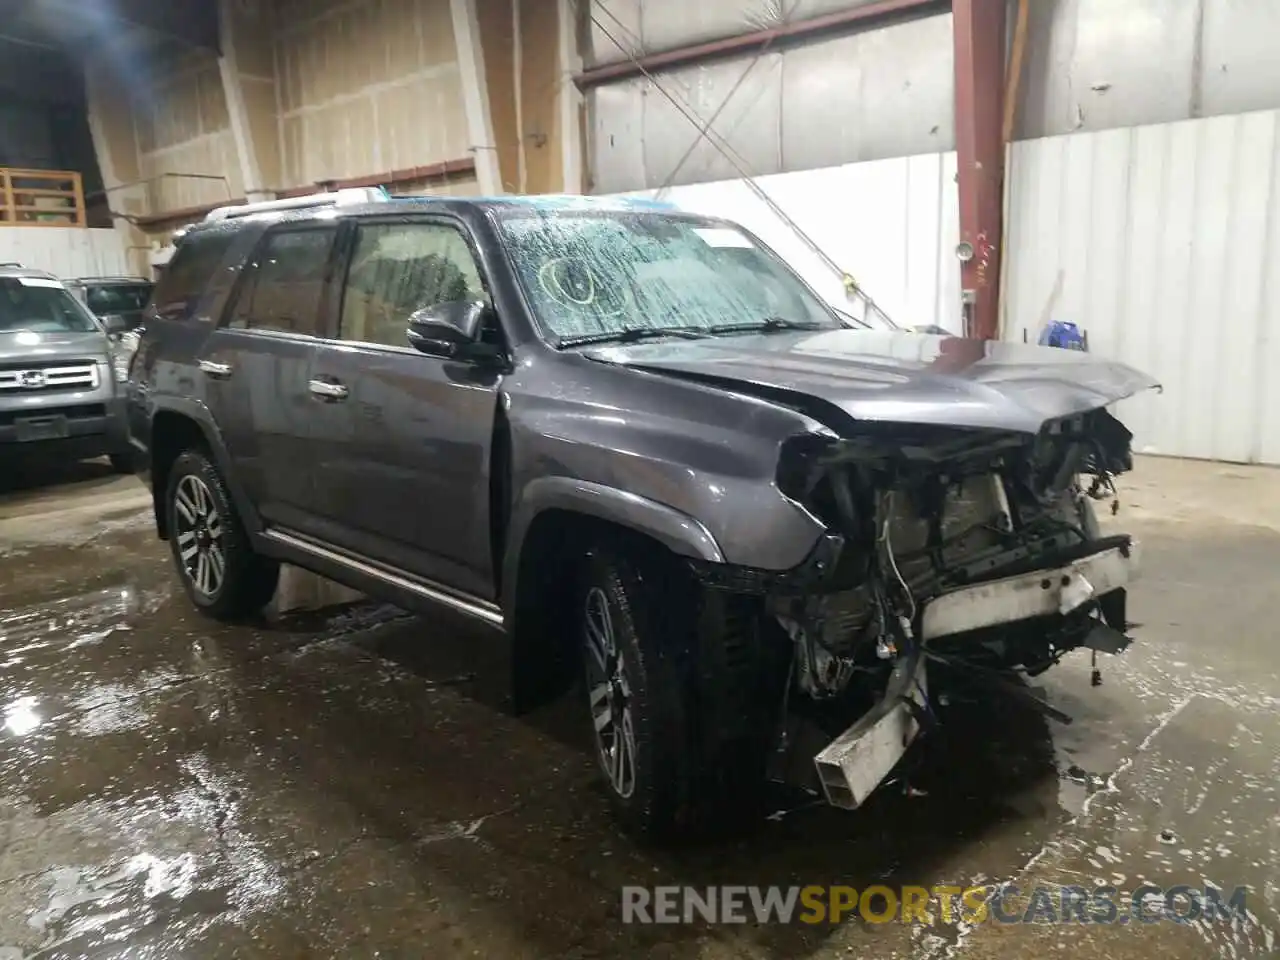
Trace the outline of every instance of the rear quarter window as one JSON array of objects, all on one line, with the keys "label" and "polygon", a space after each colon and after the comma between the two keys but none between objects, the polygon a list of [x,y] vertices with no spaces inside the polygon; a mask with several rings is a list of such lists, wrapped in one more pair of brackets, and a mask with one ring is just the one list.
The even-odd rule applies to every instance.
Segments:
[{"label": "rear quarter window", "polygon": [[117,283],[86,286],[84,290],[84,300],[91,310],[100,316],[113,314],[134,313],[145,308],[150,299],[152,291],[152,284],[132,284]]},{"label": "rear quarter window", "polygon": [[234,231],[218,231],[187,236],[179,245],[173,257],[157,284],[154,293],[155,310],[158,315],[167,319],[186,319],[192,315],[210,281],[221,264],[235,236]]}]

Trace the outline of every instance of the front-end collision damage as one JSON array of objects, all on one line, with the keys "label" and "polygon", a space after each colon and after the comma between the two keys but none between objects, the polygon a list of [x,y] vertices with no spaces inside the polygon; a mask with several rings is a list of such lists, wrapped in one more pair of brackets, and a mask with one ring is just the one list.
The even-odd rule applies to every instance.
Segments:
[{"label": "front-end collision damage", "polygon": [[1049,422],[1035,436],[1012,431],[860,424],[855,436],[805,434],[783,444],[776,481],[779,490],[821,519],[828,531],[805,564],[784,574],[703,565],[702,572],[711,586],[764,596],[764,607],[794,647],[788,697],[793,708],[805,703],[826,718],[844,716],[830,743],[813,760],[827,801],[845,808],[858,807],[890,771],[933,715],[926,676],[928,662],[941,661],[1006,686],[1012,674],[1036,675],[1079,646],[1113,654],[1126,647],[1125,590],[1137,574],[1138,546],[1125,536],[1100,536],[1091,503],[1116,498],[1115,477],[1131,468],[1130,433],[1102,408]]}]

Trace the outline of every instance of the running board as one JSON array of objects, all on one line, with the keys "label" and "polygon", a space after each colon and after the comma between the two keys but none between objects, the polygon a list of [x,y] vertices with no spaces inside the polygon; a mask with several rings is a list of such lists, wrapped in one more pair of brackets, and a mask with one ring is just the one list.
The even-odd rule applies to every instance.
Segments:
[{"label": "running board", "polygon": [[299,536],[276,529],[267,529],[262,533],[265,538],[293,549],[342,566],[360,574],[380,581],[494,626],[503,627],[504,621],[501,609],[494,603],[454,591],[445,586],[350,555]]}]

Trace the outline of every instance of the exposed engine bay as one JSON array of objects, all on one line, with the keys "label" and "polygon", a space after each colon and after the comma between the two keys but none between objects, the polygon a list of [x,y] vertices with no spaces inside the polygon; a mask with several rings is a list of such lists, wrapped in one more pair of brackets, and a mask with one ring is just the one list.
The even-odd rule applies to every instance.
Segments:
[{"label": "exposed engine bay", "polygon": [[1038,435],[944,428],[865,430],[855,437],[806,437],[785,448],[778,480],[780,489],[820,518],[830,532],[823,556],[815,559],[805,577],[771,585],[765,607],[794,644],[791,693],[816,701],[861,703],[862,716],[815,759],[829,801],[843,807],[857,806],[902,755],[927,713],[926,661],[939,661],[990,676],[998,683],[1015,673],[1035,676],[1081,645],[1112,654],[1126,647],[1125,586],[1136,571],[1136,549],[1127,536],[1101,537],[1092,506],[1097,501],[1116,502],[1115,477],[1131,468],[1130,432],[1103,408],[1048,424]]}]

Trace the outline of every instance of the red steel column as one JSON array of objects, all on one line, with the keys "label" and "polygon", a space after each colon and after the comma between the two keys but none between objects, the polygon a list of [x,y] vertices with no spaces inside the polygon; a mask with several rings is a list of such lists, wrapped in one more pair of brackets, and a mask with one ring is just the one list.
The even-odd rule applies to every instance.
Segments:
[{"label": "red steel column", "polygon": [[972,258],[962,263],[962,289],[970,306],[967,336],[994,340],[998,335],[1004,153],[1002,125],[1005,61],[1005,0],[953,0],[955,111],[961,241],[972,247]]}]

